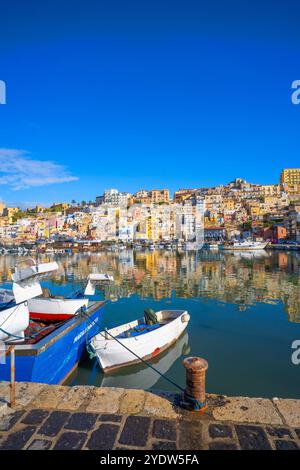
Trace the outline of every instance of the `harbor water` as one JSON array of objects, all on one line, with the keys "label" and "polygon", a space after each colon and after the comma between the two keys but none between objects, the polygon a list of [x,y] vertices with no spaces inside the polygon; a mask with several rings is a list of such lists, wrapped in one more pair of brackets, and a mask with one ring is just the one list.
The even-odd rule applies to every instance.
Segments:
[{"label": "harbor water", "polygon": [[[292,343],[300,338],[300,252],[272,251],[227,253],[207,251],[196,252],[123,250],[111,252],[39,255],[39,261],[57,261],[60,269],[42,284],[57,295],[65,295],[85,286],[87,276],[91,272],[107,272],[114,275],[115,283],[97,291],[97,298],[107,300],[102,328],[115,326],[141,317],[145,308],[160,309],[186,309],[190,313],[191,319],[186,332],[170,349],[151,363],[159,370],[181,386],[185,386],[185,373],[181,361],[188,355],[205,357],[209,364],[207,375],[207,391],[213,393],[266,397],[279,397],[300,398],[300,366],[292,362]],[[68,380],[67,385],[83,384],[132,388],[172,390],[172,385],[161,378],[152,370],[143,366],[132,366],[106,376],[100,370],[96,360],[86,356]],[[19,257],[4,254],[0,259],[0,271],[3,287],[9,287],[7,280]]]}]

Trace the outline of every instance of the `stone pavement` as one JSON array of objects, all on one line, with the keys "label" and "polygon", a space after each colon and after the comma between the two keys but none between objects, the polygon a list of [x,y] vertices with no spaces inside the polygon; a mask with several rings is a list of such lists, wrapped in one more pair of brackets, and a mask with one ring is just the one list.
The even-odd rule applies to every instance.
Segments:
[{"label": "stone pavement", "polygon": [[221,396],[208,395],[209,408],[202,413],[184,411],[178,407],[180,398],[178,394],[113,388],[51,386],[41,384],[17,383],[16,406],[13,410],[7,404],[9,397],[9,384],[0,381],[0,396],[2,400],[0,407],[0,450],[9,449],[89,449],[93,450],[130,449],[154,450],[255,449],[300,450],[300,400],[265,399]]}]

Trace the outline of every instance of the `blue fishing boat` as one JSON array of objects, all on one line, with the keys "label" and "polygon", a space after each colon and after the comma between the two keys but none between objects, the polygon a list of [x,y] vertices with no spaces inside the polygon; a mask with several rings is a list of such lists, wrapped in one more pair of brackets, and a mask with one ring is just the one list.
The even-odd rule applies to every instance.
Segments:
[{"label": "blue fishing boat", "polygon": [[[14,341],[5,343],[8,351],[11,344],[15,349],[15,377],[16,381],[24,381],[37,382],[51,384],[62,384],[66,379],[75,369],[86,350],[86,345],[89,340],[99,332],[99,326],[103,315],[105,302],[99,301],[91,301],[87,309],[81,311],[71,318],[63,322],[46,326],[37,322],[31,322],[25,334],[26,339],[21,342]],[[0,380],[6,381],[10,380],[10,354],[7,352],[5,363],[0,365]]]}]

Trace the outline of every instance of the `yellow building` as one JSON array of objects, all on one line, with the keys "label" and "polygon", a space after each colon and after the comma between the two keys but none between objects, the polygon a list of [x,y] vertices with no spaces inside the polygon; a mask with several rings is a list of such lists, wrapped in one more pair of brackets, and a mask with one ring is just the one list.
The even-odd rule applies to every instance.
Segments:
[{"label": "yellow building", "polygon": [[249,205],[249,212],[251,217],[258,217],[263,215],[262,205],[258,203],[254,202],[250,204]]},{"label": "yellow building", "polygon": [[286,169],[282,170],[280,177],[280,182],[281,184],[294,185],[300,184],[300,168],[288,168],[290,169]]},{"label": "yellow building", "polygon": [[224,199],[224,209],[227,210],[231,210],[229,211],[235,210],[235,208],[236,204],[234,199]]},{"label": "yellow building", "polygon": [[0,202],[0,216],[3,215],[3,212],[6,207],[6,205],[2,202]]},{"label": "yellow building", "polygon": [[65,210],[69,208],[70,206],[70,204],[69,203],[59,202],[54,202],[52,206],[51,205],[51,209],[55,209],[54,210],[58,209]]},{"label": "yellow building", "polygon": [[17,213],[18,213],[20,209],[16,207],[5,207],[3,210],[2,215],[8,218],[9,223],[12,223],[13,221],[13,216]]},{"label": "yellow building", "polygon": [[162,202],[169,203],[170,198],[168,189],[164,189],[160,190],[152,190],[151,193],[151,201],[154,203],[160,203]]},{"label": "yellow building", "polygon": [[278,185],[262,185],[261,188],[262,191],[261,191],[263,195],[268,197],[269,196],[280,196],[280,186]]},{"label": "yellow building", "polygon": [[180,189],[174,193],[173,200],[174,203],[181,203],[192,195],[198,190],[194,189]]}]

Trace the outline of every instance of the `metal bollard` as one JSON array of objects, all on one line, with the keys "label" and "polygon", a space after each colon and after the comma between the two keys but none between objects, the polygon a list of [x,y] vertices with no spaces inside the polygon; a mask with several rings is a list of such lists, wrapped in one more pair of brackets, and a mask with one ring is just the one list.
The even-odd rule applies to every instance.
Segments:
[{"label": "metal bollard", "polygon": [[205,381],[206,371],[208,368],[208,363],[205,359],[197,357],[189,357],[183,360],[183,364],[186,369],[186,387],[183,396],[182,406],[187,409],[191,411],[204,411],[207,407],[206,395],[205,388]]}]

